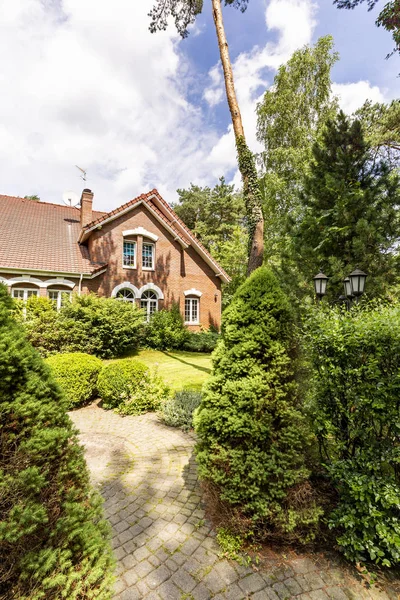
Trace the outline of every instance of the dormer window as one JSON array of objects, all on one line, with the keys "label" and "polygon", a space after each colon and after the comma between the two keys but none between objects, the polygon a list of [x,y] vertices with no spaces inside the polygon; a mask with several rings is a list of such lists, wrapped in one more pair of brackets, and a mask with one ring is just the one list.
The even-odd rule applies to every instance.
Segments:
[{"label": "dormer window", "polygon": [[143,242],[142,249],[142,266],[143,270],[154,270],[155,254],[155,246],[153,243]]},{"label": "dormer window", "polygon": [[124,240],[123,247],[123,267],[128,268],[136,268],[136,241]]}]

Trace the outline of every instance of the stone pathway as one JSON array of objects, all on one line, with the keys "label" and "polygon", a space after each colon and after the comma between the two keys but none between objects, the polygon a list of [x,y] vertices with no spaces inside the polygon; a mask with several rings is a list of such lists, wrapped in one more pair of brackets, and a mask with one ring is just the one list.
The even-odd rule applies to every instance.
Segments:
[{"label": "stone pathway", "polygon": [[100,490],[105,500],[105,511],[113,530],[113,544],[117,565],[115,592],[115,600],[246,600],[281,600],[295,598],[303,600],[398,599],[397,593],[374,588],[367,590],[355,577],[337,564],[322,559],[316,562],[304,556],[285,561],[278,555],[257,571],[221,557],[215,534],[206,522],[201,500],[193,452],[194,438],[179,430],[162,425],[155,414],[124,418],[92,405],[69,414],[80,432],[93,482]]}]

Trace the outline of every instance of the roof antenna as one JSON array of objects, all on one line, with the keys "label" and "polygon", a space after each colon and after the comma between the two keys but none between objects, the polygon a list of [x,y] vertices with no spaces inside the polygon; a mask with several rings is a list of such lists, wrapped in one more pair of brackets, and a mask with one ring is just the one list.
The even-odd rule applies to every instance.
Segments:
[{"label": "roof antenna", "polygon": [[87,175],[87,171],[83,169],[77,165],[75,165],[77,169],[78,168],[81,172],[83,174],[79,176],[82,178],[82,180],[86,182]]}]

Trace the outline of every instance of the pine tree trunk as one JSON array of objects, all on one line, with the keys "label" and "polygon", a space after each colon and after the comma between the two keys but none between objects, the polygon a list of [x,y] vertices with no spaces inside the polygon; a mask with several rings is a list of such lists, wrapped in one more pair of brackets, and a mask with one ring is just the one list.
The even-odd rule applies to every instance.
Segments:
[{"label": "pine tree trunk", "polygon": [[235,91],[233,74],[225,32],[222,13],[221,0],[212,0],[213,14],[223,70],[227,99],[231,115],[238,155],[240,172],[242,177],[244,189],[244,196],[249,222],[250,246],[248,268],[248,274],[263,264],[264,242],[264,224],[261,203],[261,198],[257,182],[257,174],[253,157],[247,146],[245,138],[241,115]]}]

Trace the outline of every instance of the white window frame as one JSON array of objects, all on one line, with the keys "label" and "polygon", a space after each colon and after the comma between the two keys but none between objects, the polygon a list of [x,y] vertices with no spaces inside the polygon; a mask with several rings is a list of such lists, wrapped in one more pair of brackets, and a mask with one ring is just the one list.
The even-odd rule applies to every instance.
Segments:
[{"label": "white window frame", "polygon": [[[155,269],[155,258],[156,248],[154,243],[146,241],[143,240],[142,245],[142,270],[147,271],[154,271]],[[148,246],[152,247],[152,266],[150,267],[145,267],[143,264],[144,257],[143,256],[143,249],[145,245]]]},{"label": "white window frame", "polygon": [[[145,311],[145,319],[147,323],[148,321],[149,323],[151,315],[155,313],[154,312],[158,312],[158,305],[159,297],[156,291],[151,289],[147,289],[149,290],[144,290],[140,298],[140,308]],[[147,293],[151,292],[155,294],[156,298],[142,298],[143,294]],[[151,302],[155,302],[156,304],[155,310],[152,314],[150,311]],[[146,308],[142,307],[142,302],[146,302]]]},{"label": "white window frame", "polygon": [[[115,299],[119,301],[128,302],[135,304],[136,300],[136,295],[134,291],[130,287],[124,286],[117,291],[115,295]],[[119,294],[125,290],[132,294],[132,298],[122,297],[118,297],[118,293]]]},{"label": "white window frame", "polygon": [[[137,241],[135,240],[125,239],[124,237],[123,241],[122,250],[122,265],[124,269],[136,269],[137,267]],[[134,264],[132,265],[126,265],[124,261],[125,257],[124,248],[125,243],[133,244],[134,246],[134,255],[133,253],[134,259]]]},{"label": "white window frame", "polygon": [[[51,300],[56,302],[56,306],[57,310],[60,310],[62,306],[62,294],[68,294],[70,302],[71,300],[72,302],[72,293],[70,290],[52,289],[48,289],[47,292],[47,297]],[[50,293],[57,293],[57,300],[51,299],[50,297]]]},{"label": "white window frame", "polygon": [[32,288],[12,287],[11,290],[11,296],[15,299],[20,299],[22,298],[18,298],[14,297],[14,291],[23,291],[23,297],[22,299],[24,303],[28,300],[28,292],[33,292],[33,293],[37,298],[39,295],[39,290],[37,289]]},{"label": "white window frame", "polygon": [[[185,324],[188,325],[199,325],[200,323],[200,302],[199,297],[196,297],[190,296],[185,298],[184,312]],[[197,319],[193,321],[193,306],[196,305],[197,309]],[[189,314],[190,320],[186,320],[186,305],[187,301],[189,304]]]}]

